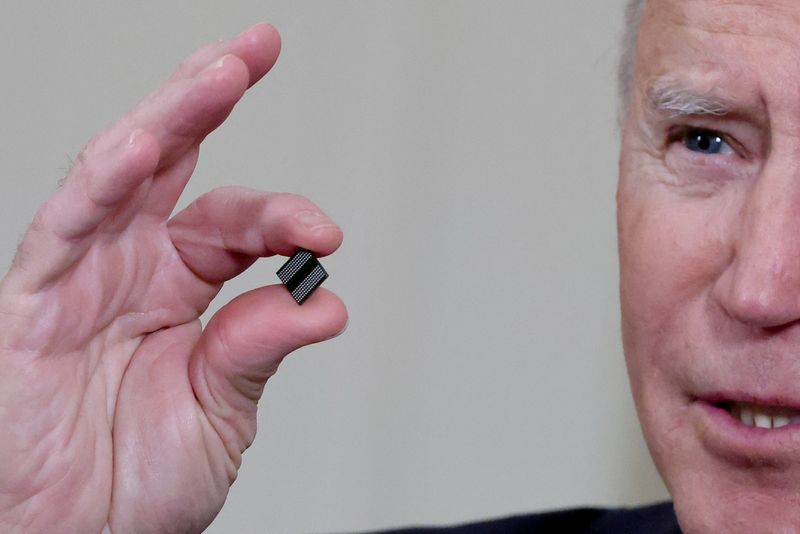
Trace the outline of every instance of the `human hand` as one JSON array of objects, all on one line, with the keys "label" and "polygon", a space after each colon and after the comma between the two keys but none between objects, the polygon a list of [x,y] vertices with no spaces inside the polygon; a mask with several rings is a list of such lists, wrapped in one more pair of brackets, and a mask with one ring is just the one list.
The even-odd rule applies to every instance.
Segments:
[{"label": "human hand", "polygon": [[264,193],[239,187],[221,187],[202,196],[174,217],[169,218],[196,165],[201,141],[224,121],[242,95],[274,65],[280,49],[280,37],[271,26],[259,23],[232,40],[210,44],[187,58],[162,86],[84,147],[60,189],[38,210],[0,287],[0,528],[4,532],[198,532],[207,526],[221,509],[241,462],[241,454],[253,441],[256,430],[256,405],[266,383],[286,354],[302,346],[334,337],[346,325],[346,308],[336,296],[322,288],[300,307],[279,284],[246,292],[219,310],[203,330],[199,318],[223,285],[262,257],[308,249],[323,257],[339,248],[342,231],[310,201],[297,195]]}]

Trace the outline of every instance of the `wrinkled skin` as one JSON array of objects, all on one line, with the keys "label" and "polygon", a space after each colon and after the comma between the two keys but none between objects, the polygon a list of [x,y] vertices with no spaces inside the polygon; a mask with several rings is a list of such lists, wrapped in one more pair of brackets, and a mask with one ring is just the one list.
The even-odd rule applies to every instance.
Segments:
[{"label": "wrinkled skin", "polygon": [[[641,27],[632,100],[625,119],[617,194],[624,346],[633,392],[648,447],[672,495],[682,528],[689,533],[727,533],[800,532],[800,425],[769,430],[751,429],[704,406],[702,399],[751,400],[798,410],[800,403],[800,4],[796,0],[746,1],[704,0],[649,0]],[[698,94],[724,99],[731,109],[720,115],[667,116],[654,111],[650,88],[655,79],[666,76]],[[725,150],[705,152],[687,144],[680,128],[686,125],[715,132],[725,143]]]},{"label": "wrinkled skin", "polygon": [[259,256],[289,255],[302,246],[322,256],[332,253],[342,242],[341,229],[308,200],[298,196],[230,187],[213,190],[169,218],[196,164],[201,141],[224,121],[242,95],[274,65],[280,49],[280,37],[270,25],[258,24],[233,39],[210,44],[190,56],[159,89],[86,145],[60,189],[38,210],[9,271],[0,284],[0,496],[0,532],[200,532],[218,514],[256,429],[256,404],[267,381],[286,354],[299,347],[336,336],[346,325],[346,308],[336,296],[321,288],[300,308],[281,286],[262,287],[239,296],[220,310],[203,330],[199,318],[225,282],[246,270]]}]

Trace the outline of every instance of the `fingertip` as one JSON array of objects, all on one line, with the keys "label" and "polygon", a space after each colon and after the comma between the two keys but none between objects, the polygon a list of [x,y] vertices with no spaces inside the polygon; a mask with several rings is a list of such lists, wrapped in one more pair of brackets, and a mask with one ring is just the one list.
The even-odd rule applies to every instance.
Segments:
[{"label": "fingertip", "polygon": [[293,301],[289,304],[297,309],[296,320],[297,330],[306,332],[307,344],[316,343],[335,338],[344,332],[348,324],[349,316],[347,308],[341,298],[333,292],[321,286],[300,306],[295,303],[287,291],[286,296]]},{"label": "fingertip", "polygon": [[247,35],[253,36],[253,40],[256,41],[260,40],[272,48],[276,48],[280,51],[281,43],[281,38],[279,32],[272,24],[265,22],[260,22],[250,27],[246,32]]},{"label": "fingertip", "polygon": [[244,33],[244,37],[247,43],[254,48],[260,48],[276,58],[281,49],[282,44],[280,34],[274,26],[266,22],[262,22],[254,25]]},{"label": "fingertip", "polygon": [[284,218],[282,233],[287,236],[286,251],[276,251],[290,255],[294,253],[298,247],[312,251],[316,256],[323,257],[331,254],[339,248],[343,241],[343,231],[335,221],[307,199],[299,195],[281,194],[280,198],[287,200],[286,204],[295,210],[287,212],[292,216]]},{"label": "fingertip", "polygon": [[282,236],[282,240],[274,242],[275,247],[274,252],[281,255],[291,256],[300,249],[308,250],[318,257],[325,257],[331,255],[339,248],[343,241],[343,233],[340,227],[331,221],[312,227],[299,223],[297,217],[287,217],[276,226],[276,235]]},{"label": "fingertip", "polygon": [[266,74],[276,63],[281,50],[282,44],[280,35],[275,27],[268,23],[263,22],[252,26],[235,39],[234,46],[235,53],[247,64],[249,71],[249,86],[251,86]]},{"label": "fingertip", "polygon": [[343,242],[344,236],[342,229],[337,225],[331,225],[333,226],[322,227],[315,230],[314,232],[320,244],[317,248],[317,253],[319,257],[324,257],[332,254],[339,249]]},{"label": "fingertip", "polygon": [[259,314],[263,317],[273,315],[273,322],[282,323],[283,329],[291,338],[304,340],[302,344],[312,343],[322,341],[333,337],[342,331],[348,320],[348,311],[342,299],[332,291],[324,287],[319,287],[299,306],[291,294],[283,284],[275,284],[253,290],[247,298],[258,299],[259,306],[265,306]]},{"label": "fingertip", "polygon": [[322,287],[318,288],[301,306],[296,303],[283,284],[274,284],[249,291],[239,296],[222,308],[212,319],[213,327],[236,332],[234,337],[250,349],[257,347],[254,352],[262,356],[264,347],[281,357],[303,346],[321,342],[335,337],[343,331],[348,321],[348,312],[343,302],[335,293]]}]

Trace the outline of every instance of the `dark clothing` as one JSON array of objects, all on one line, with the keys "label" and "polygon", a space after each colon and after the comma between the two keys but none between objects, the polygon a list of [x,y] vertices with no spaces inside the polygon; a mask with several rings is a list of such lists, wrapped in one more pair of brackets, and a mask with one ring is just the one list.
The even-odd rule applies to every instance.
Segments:
[{"label": "dark clothing", "polygon": [[637,508],[623,509],[584,508],[517,516],[446,527],[423,527],[405,528],[386,531],[382,534],[565,534],[681,534],[671,501]]}]

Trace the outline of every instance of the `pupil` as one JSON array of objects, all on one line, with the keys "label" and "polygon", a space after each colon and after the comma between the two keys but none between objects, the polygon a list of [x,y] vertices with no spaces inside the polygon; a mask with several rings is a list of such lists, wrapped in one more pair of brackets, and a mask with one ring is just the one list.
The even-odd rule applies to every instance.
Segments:
[{"label": "pupil", "polygon": [[706,151],[711,148],[711,140],[709,136],[705,135],[698,135],[697,141],[699,149]]}]

